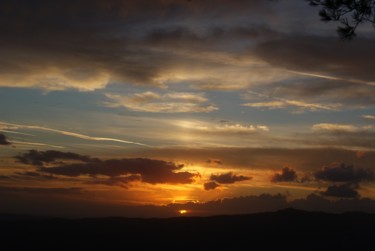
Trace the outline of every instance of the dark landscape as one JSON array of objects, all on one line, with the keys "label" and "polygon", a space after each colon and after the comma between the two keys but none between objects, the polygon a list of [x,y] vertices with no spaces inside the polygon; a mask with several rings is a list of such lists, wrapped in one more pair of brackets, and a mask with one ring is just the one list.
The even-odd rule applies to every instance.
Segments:
[{"label": "dark landscape", "polygon": [[206,217],[147,218],[122,218],[118,217],[100,218],[67,219],[59,218],[42,218],[26,216],[2,215],[0,221],[2,245],[8,247],[4,250],[29,250],[33,249],[66,250],[81,248],[85,250],[95,249],[108,250],[136,250],[140,248],[160,248],[174,250],[184,249],[235,250],[291,250],[372,250],[375,222],[375,214],[369,214],[357,212],[351,212],[340,214],[331,214],[320,212],[310,212],[291,209],[285,209],[280,211],[245,215],[226,215]]}]

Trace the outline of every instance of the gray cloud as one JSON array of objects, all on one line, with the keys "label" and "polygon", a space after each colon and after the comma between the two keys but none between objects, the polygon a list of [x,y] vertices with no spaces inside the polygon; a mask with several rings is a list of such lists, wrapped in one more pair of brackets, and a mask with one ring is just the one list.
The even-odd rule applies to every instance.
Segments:
[{"label": "gray cloud", "polygon": [[374,181],[374,173],[372,170],[359,167],[355,167],[351,165],[347,165],[343,164],[335,164],[328,166],[323,167],[321,170],[317,171],[314,175],[317,180],[321,180],[335,182],[350,182],[357,183],[363,181]]},{"label": "gray cloud", "polygon": [[[178,159],[188,159],[194,163],[205,164],[208,156],[213,159],[219,159],[226,164],[220,167],[224,168],[234,166],[246,169],[250,168],[259,170],[273,168],[277,171],[277,167],[282,163],[293,163],[297,171],[310,172],[316,172],[317,167],[322,167],[335,160],[339,160],[344,163],[358,163],[357,150],[352,150],[348,149],[323,147],[286,149],[288,148],[244,148],[214,147],[210,148],[195,149],[191,148],[182,148],[174,149],[170,148],[156,149],[146,149],[140,153],[148,156],[152,158],[169,158],[171,155]],[[360,165],[368,167],[372,167],[375,160],[375,151],[367,150],[365,158],[361,159]],[[320,140],[318,136],[315,136],[310,139]]]},{"label": "gray cloud", "polygon": [[0,145],[9,145],[12,143],[9,142],[4,134],[0,134]]},{"label": "gray cloud", "polygon": [[221,160],[219,159],[208,159],[206,162],[206,163],[216,165],[222,165],[223,164]]},{"label": "gray cloud", "polygon": [[53,163],[59,160],[76,160],[84,162],[94,162],[99,161],[98,159],[94,159],[88,156],[86,156],[70,152],[63,152],[54,150],[42,151],[35,150],[31,150],[27,152],[20,155],[15,156],[15,159],[22,163],[27,164],[29,164],[37,166],[41,166],[46,163]]},{"label": "gray cloud", "polygon": [[375,81],[375,76],[371,66],[375,54],[371,47],[374,41],[367,39],[359,39],[350,43],[344,43],[336,38],[323,37],[293,36],[292,35],[282,39],[269,41],[263,43],[259,45],[255,52],[256,55],[273,65],[297,72],[329,76],[338,80],[349,80],[352,82],[361,82],[363,83]]},{"label": "gray cloud", "polygon": [[345,198],[355,198],[359,197],[359,194],[357,190],[358,186],[357,184],[349,183],[346,184],[334,185],[329,186],[326,191],[321,192],[322,195],[327,196]]},{"label": "gray cloud", "polygon": [[[191,70],[216,66],[225,67],[226,63],[214,63],[210,59],[194,58],[202,48],[212,48],[213,42],[226,45],[228,40],[223,38],[270,36],[273,32],[264,26],[243,28],[233,23],[231,27],[221,27],[228,22],[220,21],[213,23],[209,22],[208,30],[213,30],[206,38],[183,26],[189,24],[188,20],[193,17],[200,21],[209,20],[219,14],[223,18],[241,15],[250,17],[251,13],[258,16],[270,12],[269,1],[228,0],[212,1],[183,1],[175,0],[161,1],[133,0],[129,1],[111,0],[105,2],[82,0],[66,3],[41,0],[27,1],[1,1],[0,6],[0,29],[2,30],[0,44],[2,58],[0,62],[0,77],[2,85],[14,87],[29,87],[53,90],[60,90],[72,88],[84,91],[100,89],[113,82],[121,82],[159,86],[166,83],[171,71],[187,68]],[[181,53],[190,49],[196,51],[190,57]],[[223,39],[214,40],[215,36]],[[196,27],[193,23],[190,27]],[[216,50],[221,46],[215,46]],[[211,28],[214,26],[222,28]]]},{"label": "gray cloud", "polygon": [[[342,80],[334,80],[318,78],[307,77],[298,78],[294,80],[290,80],[267,85],[267,88],[259,88],[259,91],[270,98],[265,100],[269,102],[278,98],[278,97],[289,100],[293,100],[303,102],[309,104],[319,104],[323,107],[331,108],[331,110],[339,110],[345,108],[359,108],[368,105],[375,105],[375,86],[361,83],[356,83],[350,82],[344,79]],[[314,107],[318,110],[319,110],[319,107]]]},{"label": "gray cloud", "polygon": [[40,174],[42,173],[31,171],[27,171],[29,172],[18,172],[14,173],[17,174],[11,177],[16,178],[29,179],[44,180],[53,180],[58,179],[58,178],[52,175]]},{"label": "gray cloud", "polygon": [[83,190],[83,189],[79,187],[61,188],[54,188],[34,187],[10,187],[0,186],[0,193],[21,193],[42,194],[59,194],[63,195],[68,194],[80,194]]},{"label": "gray cloud", "polygon": [[127,175],[129,176],[121,177],[111,177],[107,179],[97,179],[86,182],[88,184],[101,185],[114,186],[118,186],[127,189],[128,187],[128,183],[130,183],[136,181],[141,181],[142,179],[143,178],[139,175]]},{"label": "gray cloud", "polygon": [[0,180],[8,180],[12,178],[9,176],[4,175],[0,175]]},{"label": "gray cloud", "polygon": [[271,179],[272,182],[292,182],[297,180],[297,176],[296,171],[290,168],[286,167],[284,167],[281,171],[281,173],[275,173]]},{"label": "gray cloud", "polygon": [[[111,179],[104,181],[98,180],[98,183],[104,184],[119,183],[134,181],[136,176],[140,175],[142,181],[150,184],[163,183],[179,184],[180,183],[192,183],[198,174],[180,170],[184,167],[184,165],[160,160],[156,160],[144,158],[124,159],[114,159],[102,160],[78,154],[55,151],[40,151],[32,150],[22,155],[14,157],[22,162],[38,166],[40,172],[71,177],[77,177],[81,175],[88,175],[93,177],[102,175],[117,179]],[[63,162],[67,160],[78,160],[82,162],[76,163]],[[46,163],[53,163],[53,166],[43,165]],[[124,174],[132,178],[121,178]]]},{"label": "gray cloud", "polygon": [[211,182],[204,183],[204,189],[208,191],[209,190],[213,190],[218,187],[220,186],[220,185],[213,181]]},{"label": "gray cloud", "polygon": [[[288,81],[276,81],[272,84],[265,86],[260,86],[255,90],[269,97],[268,100],[264,98],[254,105],[271,105],[271,101],[279,100],[272,107],[286,108],[301,105],[310,105],[303,107],[299,107],[300,110],[339,110],[345,108],[356,109],[375,104],[375,75],[371,67],[372,62],[375,54],[371,47],[374,41],[372,39],[360,38],[358,40],[348,43],[344,43],[335,37],[315,36],[308,36],[288,34],[281,38],[277,39],[270,39],[266,41],[258,43],[252,53],[275,67],[280,67],[294,74],[295,78],[289,78]],[[292,101],[297,103],[280,102],[281,100]]]},{"label": "gray cloud", "polygon": [[220,174],[216,174],[218,175],[213,174],[210,176],[210,180],[222,184],[232,184],[236,182],[248,180],[250,180],[253,178],[241,175],[236,175],[232,172],[227,172],[229,173]]}]

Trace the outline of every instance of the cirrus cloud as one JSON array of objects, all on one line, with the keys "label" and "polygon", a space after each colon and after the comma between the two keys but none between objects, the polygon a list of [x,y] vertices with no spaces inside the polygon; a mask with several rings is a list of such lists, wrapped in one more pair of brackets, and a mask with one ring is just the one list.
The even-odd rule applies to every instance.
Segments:
[{"label": "cirrus cloud", "polygon": [[136,93],[132,95],[105,94],[109,101],[104,104],[109,107],[124,107],[130,110],[142,112],[163,113],[206,113],[214,111],[219,109],[215,105],[207,103],[207,98],[201,93],[197,93],[177,92],[167,93],[163,95],[153,92],[148,91],[143,93]]}]

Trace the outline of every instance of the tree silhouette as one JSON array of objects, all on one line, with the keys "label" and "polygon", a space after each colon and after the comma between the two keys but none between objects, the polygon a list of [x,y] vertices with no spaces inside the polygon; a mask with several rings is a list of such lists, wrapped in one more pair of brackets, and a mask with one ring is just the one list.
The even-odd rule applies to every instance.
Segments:
[{"label": "tree silhouette", "polygon": [[352,40],[356,35],[356,30],[359,25],[363,23],[371,23],[375,27],[375,0],[306,0],[313,6],[320,6],[322,7],[319,13],[322,21],[327,22],[333,21],[337,21],[341,23],[337,29],[339,36],[342,40]]}]

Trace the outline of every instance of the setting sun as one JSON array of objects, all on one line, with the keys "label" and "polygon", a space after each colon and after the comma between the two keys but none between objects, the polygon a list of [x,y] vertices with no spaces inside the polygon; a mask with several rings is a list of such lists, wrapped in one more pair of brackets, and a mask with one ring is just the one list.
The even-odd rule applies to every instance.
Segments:
[{"label": "setting sun", "polygon": [[179,210],[179,213],[182,214],[182,215],[187,213],[187,210]]}]

